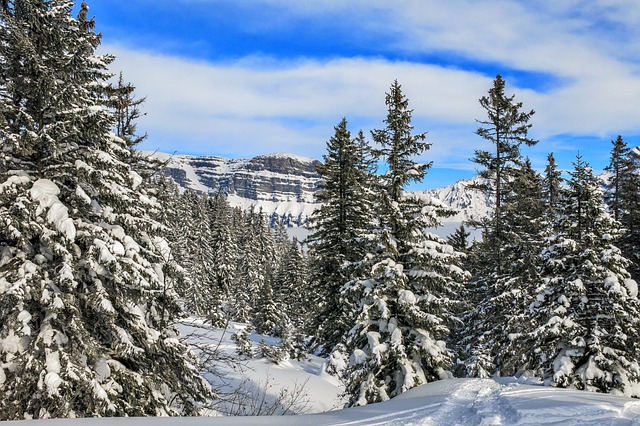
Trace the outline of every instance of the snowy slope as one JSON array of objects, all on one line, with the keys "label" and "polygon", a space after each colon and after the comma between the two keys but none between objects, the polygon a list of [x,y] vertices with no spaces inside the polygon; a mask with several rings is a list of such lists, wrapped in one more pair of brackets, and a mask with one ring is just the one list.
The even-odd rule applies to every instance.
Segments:
[{"label": "snowy slope", "polygon": [[486,193],[473,189],[473,185],[479,183],[484,179],[477,177],[466,180],[461,180],[451,185],[440,188],[423,191],[419,191],[419,193],[432,196],[458,212],[455,216],[443,220],[443,223],[459,223],[471,219],[478,219],[489,216],[494,204],[493,200]]},{"label": "snowy slope", "polygon": [[496,381],[489,379],[453,379],[428,384],[414,389],[388,402],[318,414],[298,416],[255,417],[178,418],[92,419],[7,422],[8,425],[33,426],[64,425],[152,425],[156,426],[179,425],[275,425],[279,426],[352,425],[560,425],[640,425],[640,401],[582,391],[566,390],[524,384],[513,381]]},{"label": "snowy slope", "polygon": [[[288,360],[278,366],[262,358],[256,358],[219,365],[222,379],[213,381],[221,391],[230,391],[243,383],[265,388],[265,405],[284,389],[296,389],[296,393],[305,404],[298,404],[307,414],[295,416],[211,417],[191,418],[113,418],[72,420],[68,419],[6,422],[7,425],[30,426],[80,426],[151,425],[156,426],[181,425],[275,425],[279,426],[300,425],[490,425],[640,425],[640,400],[580,391],[545,387],[530,379],[453,379],[436,382],[415,388],[387,402],[349,409],[338,409],[342,404],[342,390],[337,381],[322,370],[323,359],[311,356],[305,361]],[[230,336],[243,328],[244,324],[231,324],[226,330],[202,328],[199,320],[191,320],[180,325],[181,331],[194,346],[210,346],[227,355],[233,354],[236,346]],[[260,339],[271,345],[278,343],[276,339],[251,334],[255,349]]]}]

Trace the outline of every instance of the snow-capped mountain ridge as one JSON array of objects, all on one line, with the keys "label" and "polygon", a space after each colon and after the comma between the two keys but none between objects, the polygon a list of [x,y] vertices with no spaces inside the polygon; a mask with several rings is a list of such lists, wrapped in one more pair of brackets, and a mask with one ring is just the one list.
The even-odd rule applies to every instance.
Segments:
[{"label": "snow-capped mountain ridge", "polygon": [[229,159],[218,156],[202,156],[172,155],[153,152],[153,156],[167,162],[165,173],[172,177],[180,187],[211,195],[223,192],[232,206],[244,209],[260,210],[278,220],[283,220],[290,226],[305,225],[310,214],[320,206],[314,201],[320,176],[314,169],[320,162],[314,159],[291,154],[281,153],[262,155],[249,159]]},{"label": "snow-capped mountain ridge", "polygon": [[[224,193],[232,206],[245,209],[259,210],[292,226],[304,226],[310,214],[319,207],[314,196],[321,178],[314,168],[321,162],[313,159],[292,154],[281,153],[262,155],[249,159],[229,159],[217,156],[194,156],[156,153],[152,155],[169,162],[165,172],[174,179],[180,187],[212,195],[220,192]],[[492,199],[480,191],[473,189],[473,185],[482,178],[478,177],[466,180],[461,180],[445,187],[417,192],[441,200],[445,205],[459,211],[455,216],[445,219],[444,223],[458,223],[470,219],[478,219],[489,214],[493,206]]]},{"label": "snow-capped mountain ridge", "polygon": [[493,199],[484,192],[474,189],[474,185],[480,184],[483,179],[479,177],[458,181],[450,185],[440,188],[421,191],[419,192],[440,200],[447,206],[457,211],[456,215],[446,219],[442,222],[462,222],[471,219],[478,219],[489,216],[489,215],[495,204]]}]

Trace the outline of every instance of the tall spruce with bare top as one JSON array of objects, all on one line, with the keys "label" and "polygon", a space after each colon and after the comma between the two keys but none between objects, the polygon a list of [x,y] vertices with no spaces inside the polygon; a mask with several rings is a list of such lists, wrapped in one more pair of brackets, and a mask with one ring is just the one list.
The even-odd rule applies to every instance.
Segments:
[{"label": "tall spruce with bare top", "polygon": [[522,156],[520,149],[521,145],[534,146],[538,141],[528,137],[528,132],[532,125],[528,122],[535,112],[532,110],[528,112],[522,112],[522,102],[514,102],[515,95],[508,96],[504,93],[506,84],[499,73],[494,79],[493,86],[489,91],[487,96],[481,97],[479,101],[481,107],[487,112],[487,120],[477,120],[479,126],[475,133],[493,145],[493,150],[475,150],[475,154],[472,160],[481,167],[480,176],[486,179],[486,183],[477,188],[490,193],[495,197],[495,208],[493,212],[492,223],[488,224],[489,234],[484,237],[491,239],[490,245],[496,261],[499,261],[498,250],[503,234],[502,212],[505,198],[505,185],[513,176],[515,171],[519,168]]}]

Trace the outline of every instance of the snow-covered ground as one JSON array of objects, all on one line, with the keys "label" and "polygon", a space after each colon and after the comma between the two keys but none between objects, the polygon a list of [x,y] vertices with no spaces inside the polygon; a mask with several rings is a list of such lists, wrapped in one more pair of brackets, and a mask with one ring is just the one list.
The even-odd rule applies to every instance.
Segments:
[{"label": "snow-covered ground", "polygon": [[[249,425],[305,426],[324,425],[567,425],[640,425],[640,400],[586,392],[545,387],[533,380],[501,379],[459,379],[445,380],[421,386],[387,402],[349,409],[341,409],[341,388],[335,379],[323,372],[321,358],[310,356],[307,361],[290,360],[276,366],[265,359],[250,359],[231,365],[221,365],[222,380],[217,381],[220,391],[230,390],[242,383],[243,390],[253,390],[254,403],[267,406],[284,393],[285,399],[296,403],[295,408],[312,414],[287,416],[172,418],[114,418],[71,420],[62,419],[7,422],[6,425],[33,426],[75,426],[87,424],[91,426],[140,425],[166,426],[171,425]],[[199,327],[198,320],[180,326],[182,332],[191,334],[190,341],[197,345],[217,349],[221,355],[229,355],[235,352],[236,346],[230,336],[245,327],[241,324],[231,324],[227,330],[211,330]],[[270,345],[276,344],[278,340],[251,334],[254,349],[261,340]]]}]

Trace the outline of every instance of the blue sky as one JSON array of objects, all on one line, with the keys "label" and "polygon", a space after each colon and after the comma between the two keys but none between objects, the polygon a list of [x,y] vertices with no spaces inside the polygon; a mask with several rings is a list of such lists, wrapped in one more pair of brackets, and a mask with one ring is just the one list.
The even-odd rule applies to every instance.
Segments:
[{"label": "blue sky", "polygon": [[578,149],[597,172],[607,164],[612,141],[620,133],[630,146],[640,145],[640,3],[636,0],[482,0],[401,0],[393,2],[374,0],[249,0],[86,0],[103,36],[102,52],[116,55],[113,72],[120,72],[138,88],[138,97],[147,97],[139,127],[150,135],[140,148],[189,154],[246,157],[275,152],[287,152],[320,159],[337,123],[346,116],[352,132],[381,128],[386,114],[384,96],[394,78],[400,82],[413,110],[415,132],[427,131],[432,147],[422,158],[435,163],[422,186],[435,187],[475,175],[476,167],[470,160],[475,150],[492,148],[475,134],[476,121],[486,118],[477,100],[487,93],[497,72],[507,81],[507,92],[523,103],[526,110],[535,109],[530,136],[540,140],[536,147],[522,149],[537,168],[544,168],[548,152],[553,152],[561,168],[570,168]]}]

